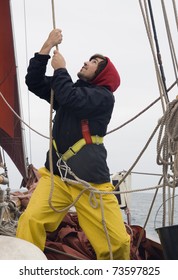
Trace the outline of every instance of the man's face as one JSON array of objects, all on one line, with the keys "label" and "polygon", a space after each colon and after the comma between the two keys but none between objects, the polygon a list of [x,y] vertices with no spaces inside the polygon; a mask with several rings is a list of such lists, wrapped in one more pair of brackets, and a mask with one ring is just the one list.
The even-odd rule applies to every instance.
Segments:
[{"label": "man's face", "polygon": [[84,65],[78,73],[79,74],[77,74],[80,79],[88,81],[92,80],[95,75],[95,71],[97,70],[99,62],[103,61],[102,60],[101,58],[96,58],[92,59],[90,61],[84,62]]}]

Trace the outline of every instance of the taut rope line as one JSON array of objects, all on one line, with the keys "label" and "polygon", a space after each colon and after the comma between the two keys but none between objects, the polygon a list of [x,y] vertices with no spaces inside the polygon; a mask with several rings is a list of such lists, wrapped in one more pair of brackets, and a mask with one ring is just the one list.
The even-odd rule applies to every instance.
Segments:
[{"label": "taut rope line", "polygon": [[[52,144],[53,146],[52,139],[53,141],[52,132],[52,124],[53,126],[52,119],[53,104],[54,100],[54,92],[51,88],[50,106],[50,112],[49,129],[50,140],[49,143],[49,163],[50,167],[51,183],[51,188],[49,197],[48,202],[51,208],[55,211],[56,211],[52,204],[52,196],[54,188],[54,181],[53,166],[52,149]],[[51,0],[52,10],[53,30],[54,29],[56,28],[55,13],[55,9],[54,0]],[[58,49],[57,45],[56,44],[56,49]]]},{"label": "taut rope line", "polygon": [[176,4],[175,0],[172,0],[173,4],[174,14],[175,14],[175,18],[177,29],[178,32],[178,16],[177,11]]},{"label": "taut rope line", "polygon": [[7,101],[1,92],[0,91],[0,95],[6,104],[18,119],[26,125],[26,126],[39,135],[45,138],[49,139],[50,138],[40,133],[27,124],[15,111]]},{"label": "taut rope line", "polygon": [[[168,100],[167,99],[165,88],[163,84],[163,82],[161,78],[159,69],[157,63],[157,59],[154,48],[153,41],[151,33],[150,25],[149,20],[146,3],[145,1],[145,8],[146,12],[144,14],[144,9],[141,0],[139,0],[140,7],[142,14],[145,25],[146,30],[147,34],[149,40],[152,53],[155,67],[157,79],[158,81],[158,86],[159,88],[162,105],[163,112],[165,112],[165,102],[167,105]],[[164,96],[164,100],[163,98]]]},{"label": "taut rope line", "polygon": [[175,75],[175,79],[177,80],[178,78],[177,74],[178,70],[178,64],[176,56],[176,54],[174,46],[172,37],[170,28],[167,14],[164,2],[163,0],[160,2],[162,3],[162,7],[164,18],[165,24],[168,40],[170,51],[171,56],[172,60],[173,67]]},{"label": "taut rope line", "polygon": [[[52,144],[53,146],[52,139],[52,113],[54,96],[54,92],[55,91],[51,90],[51,95],[50,104],[51,102],[50,111],[50,145],[49,149],[50,165],[51,183],[51,188],[49,197],[48,201],[50,206],[53,210],[54,211],[58,212],[58,211],[52,204],[52,196],[54,189],[54,178],[53,169],[52,150]],[[104,211],[103,202],[100,194],[101,213],[102,217],[102,222],[108,245],[109,252],[110,254],[110,258],[113,259],[112,254],[111,244],[108,232],[104,218]],[[93,187],[87,187],[89,188],[84,188],[73,203],[74,205],[76,202],[85,191],[87,190],[91,191],[90,198],[90,205],[95,207],[96,206],[92,205],[92,200],[93,196],[95,199],[95,195],[92,192]],[[56,28],[55,23],[55,13],[54,0],[52,0],[52,10],[53,26],[54,30]],[[77,182],[80,181],[81,181],[79,178],[77,178]],[[85,183],[84,186],[86,185],[87,182],[84,182],[82,179],[82,182]],[[67,208],[63,209],[60,211],[65,211],[66,209]],[[71,208],[72,204],[68,207]],[[57,50],[57,45],[56,48]]]}]

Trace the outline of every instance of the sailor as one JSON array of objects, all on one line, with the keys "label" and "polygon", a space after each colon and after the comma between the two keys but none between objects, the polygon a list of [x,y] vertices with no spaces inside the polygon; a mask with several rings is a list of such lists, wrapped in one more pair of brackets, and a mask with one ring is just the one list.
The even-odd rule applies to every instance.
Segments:
[{"label": "sailor", "polygon": [[[100,54],[95,54],[86,62],[78,73],[78,80],[74,83],[66,68],[66,63],[64,58],[57,48],[54,52],[51,62],[54,72],[54,76],[47,76],[46,73],[47,64],[50,58],[50,50],[62,42],[62,31],[59,29],[54,29],[50,33],[47,39],[44,43],[40,51],[31,58],[26,77],[26,82],[28,89],[40,98],[50,102],[50,97],[53,90],[54,96],[53,108],[56,112],[53,125],[53,146],[52,150],[53,184],[51,182],[50,163],[50,154],[48,150],[45,165],[39,171],[41,177],[26,209],[19,219],[17,231],[17,237],[31,242],[37,246],[43,251],[45,246],[46,236],[46,232],[51,232],[57,229],[67,212],[70,205],[76,200],[75,207],[77,212],[79,223],[95,251],[97,260],[117,259],[120,260],[128,260],[130,257],[130,238],[126,230],[120,208],[116,196],[111,192],[115,189],[110,180],[110,175],[107,163],[107,152],[103,143],[103,138],[106,133],[108,125],[110,121],[115,101],[113,93],[116,91],[120,84],[120,77],[115,67],[109,58]],[[51,199],[51,208],[49,204],[49,199],[53,185],[53,189]],[[103,193],[92,193],[93,189]]]}]

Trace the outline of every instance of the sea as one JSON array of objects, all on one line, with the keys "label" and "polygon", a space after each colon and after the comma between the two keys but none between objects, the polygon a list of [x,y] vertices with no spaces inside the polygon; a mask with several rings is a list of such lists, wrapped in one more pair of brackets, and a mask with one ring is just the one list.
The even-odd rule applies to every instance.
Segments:
[{"label": "sea", "polygon": [[[165,226],[174,225],[178,225],[178,195],[177,195],[173,198],[174,204],[174,211],[173,218],[174,216],[173,222],[170,218],[171,208],[171,199],[167,199],[165,204],[166,208],[166,212],[164,211],[163,202],[163,197],[162,193],[158,193],[155,200],[145,229],[146,231],[146,237],[147,237],[158,242],[160,241],[158,234],[159,230],[157,230],[163,226],[163,217],[164,217],[163,213],[166,213],[166,221],[164,225]],[[130,218],[132,226],[133,225],[138,225],[144,227],[154,196],[154,193],[146,192],[135,192],[131,193],[130,205],[130,209],[129,210],[131,218]],[[127,216],[124,212],[123,214],[124,220],[127,221]]]}]

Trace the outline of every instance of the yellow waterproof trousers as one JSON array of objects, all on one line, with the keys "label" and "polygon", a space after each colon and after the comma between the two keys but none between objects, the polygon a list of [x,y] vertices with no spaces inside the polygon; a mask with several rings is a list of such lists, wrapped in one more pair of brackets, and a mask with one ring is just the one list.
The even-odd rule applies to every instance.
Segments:
[{"label": "yellow waterproof trousers", "polygon": [[[92,207],[90,200],[90,194],[87,189],[82,195],[76,203],[75,206],[78,216],[79,223],[95,251],[98,260],[105,260],[110,259],[110,251],[102,222],[102,213],[100,203],[103,205],[103,211],[104,217],[113,255],[113,259],[122,260],[130,260],[130,238],[126,231],[121,211],[117,199],[114,194],[107,194],[102,195],[102,202],[99,193],[95,195],[97,199],[97,208]],[[38,184],[34,192],[26,209],[19,219],[16,237],[29,241],[36,245],[43,251],[44,249],[46,238],[46,231],[52,232],[57,229],[57,228],[67,213],[67,210],[63,211],[59,213],[53,210],[49,205],[49,199],[51,188],[51,180],[50,173],[46,168],[42,168],[39,170],[41,177]],[[69,184],[62,181],[59,176],[55,175],[54,178],[54,188],[51,201],[54,208],[59,211],[69,206],[78,196],[83,188],[83,186],[78,184]],[[108,192],[113,190],[113,186],[110,182],[103,184],[90,184],[98,190]]]}]

